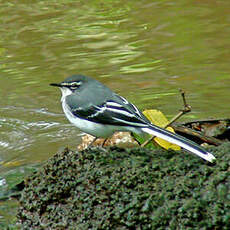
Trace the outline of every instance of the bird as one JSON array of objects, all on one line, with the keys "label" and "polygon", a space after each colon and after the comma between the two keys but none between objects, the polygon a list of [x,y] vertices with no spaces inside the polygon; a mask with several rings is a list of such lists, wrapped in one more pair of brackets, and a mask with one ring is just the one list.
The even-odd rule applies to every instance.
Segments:
[{"label": "bird", "polygon": [[114,132],[121,131],[126,131],[140,135],[149,134],[163,139],[174,144],[178,145],[189,152],[198,156],[209,162],[213,162],[216,158],[202,147],[194,142],[179,135],[166,130],[155,125],[150,122],[136,106],[123,97],[119,95],[100,82],[90,77],[78,74],[76,74],[66,78],[63,82],[57,83],[50,83],[51,86],[59,87],[62,93],[61,102],[64,113],[67,118],[71,123],[82,131],[91,135],[94,136],[93,142],[98,138],[107,138],[113,135]]}]

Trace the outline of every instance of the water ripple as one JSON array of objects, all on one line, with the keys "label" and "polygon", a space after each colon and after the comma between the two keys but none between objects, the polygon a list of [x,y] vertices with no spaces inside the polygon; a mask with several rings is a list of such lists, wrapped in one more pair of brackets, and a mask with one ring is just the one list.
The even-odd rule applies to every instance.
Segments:
[{"label": "water ripple", "polygon": [[6,159],[13,158],[13,156],[17,156],[25,152],[29,153],[31,148],[35,153],[41,146],[46,146],[47,150],[49,149],[49,143],[61,143],[72,135],[76,135],[77,130],[73,127],[64,119],[63,114],[59,114],[51,112],[45,109],[32,108],[15,107],[11,106],[0,109],[1,116],[0,121],[0,159]]}]

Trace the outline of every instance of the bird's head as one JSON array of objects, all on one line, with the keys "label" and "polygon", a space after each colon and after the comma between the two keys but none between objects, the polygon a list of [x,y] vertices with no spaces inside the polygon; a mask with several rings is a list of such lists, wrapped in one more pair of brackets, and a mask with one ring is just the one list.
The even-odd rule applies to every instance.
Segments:
[{"label": "bird's head", "polygon": [[52,83],[49,85],[54,86],[55,86],[60,88],[62,92],[62,96],[65,97],[74,93],[78,91],[83,88],[85,84],[90,78],[82,75],[73,75],[69,77],[65,79],[65,80],[60,83]]},{"label": "bird's head", "polygon": [[88,77],[81,75],[73,75],[67,78],[63,81],[60,83],[52,83],[49,85],[58,87],[63,88],[67,88],[72,91],[74,92],[74,91],[78,89],[85,83],[89,80],[89,77]]}]

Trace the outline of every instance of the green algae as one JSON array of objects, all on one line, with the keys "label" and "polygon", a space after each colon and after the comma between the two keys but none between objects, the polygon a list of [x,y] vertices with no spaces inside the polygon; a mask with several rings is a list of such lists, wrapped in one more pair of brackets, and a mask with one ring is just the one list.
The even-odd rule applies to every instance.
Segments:
[{"label": "green algae", "polygon": [[216,164],[210,164],[193,155],[171,151],[166,151],[161,149],[151,150],[143,148],[127,149],[112,147],[106,150],[95,148],[80,152],[76,152],[66,149],[61,153],[54,155],[40,170],[29,177],[25,181],[25,186],[20,201],[20,207],[18,211],[18,219],[23,229],[144,229],[230,229],[230,148],[229,142],[211,150],[217,158]]}]

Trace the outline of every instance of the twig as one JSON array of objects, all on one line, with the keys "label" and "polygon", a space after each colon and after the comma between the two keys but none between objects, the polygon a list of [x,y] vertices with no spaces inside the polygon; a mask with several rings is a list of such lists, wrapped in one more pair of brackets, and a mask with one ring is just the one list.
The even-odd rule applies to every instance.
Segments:
[{"label": "twig", "polygon": [[203,142],[217,146],[223,143],[225,141],[221,140],[217,139],[218,138],[206,136],[190,128],[189,128],[182,126],[173,125],[173,129],[177,132],[179,132],[190,136],[195,139],[195,138],[201,141],[202,142]]},{"label": "twig", "polygon": [[[165,126],[162,128],[167,128],[169,126],[177,120],[183,115],[191,111],[191,106],[187,104],[185,97],[185,91],[184,91],[181,89],[179,89],[180,92],[183,100],[184,108],[181,110],[180,111],[176,116],[171,119],[169,123]],[[147,140],[143,143],[142,142],[141,147],[144,147],[145,146],[156,137],[154,136],[153,136]]]}]

